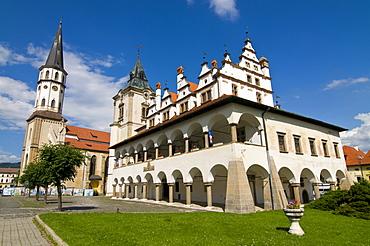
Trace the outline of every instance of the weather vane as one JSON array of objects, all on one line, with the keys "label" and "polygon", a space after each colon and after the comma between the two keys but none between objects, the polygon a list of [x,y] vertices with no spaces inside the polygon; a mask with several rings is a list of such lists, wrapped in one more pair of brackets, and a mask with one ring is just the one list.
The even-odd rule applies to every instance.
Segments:
[{"label": "weather vane", "polygon": [[249,34],[248,29],[251,27],[247,26],[246,26],[246,36],[248,39],[248,32]]},{"label": "weather vane", "polygon": [[224,44],[226,54],[228,51],[227,46],[228,45]]},{"label": "weather vane", "polygon": [[143,46],[138,46],[138,57],[140,57],[140,50],[142,47]]}]

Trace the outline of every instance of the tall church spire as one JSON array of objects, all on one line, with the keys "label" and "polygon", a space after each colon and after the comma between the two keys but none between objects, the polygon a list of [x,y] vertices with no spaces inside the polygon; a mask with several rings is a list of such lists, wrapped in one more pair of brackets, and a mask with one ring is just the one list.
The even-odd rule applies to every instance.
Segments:
[{"label": "tall church spire", "polygon": [[56,34],[51,48],[48,57],[44,66],[43,67],[57,68],[58,69],[64,70],[63,54],[62,35],[62,21],[60,21],[60,24],[58,30]]}]

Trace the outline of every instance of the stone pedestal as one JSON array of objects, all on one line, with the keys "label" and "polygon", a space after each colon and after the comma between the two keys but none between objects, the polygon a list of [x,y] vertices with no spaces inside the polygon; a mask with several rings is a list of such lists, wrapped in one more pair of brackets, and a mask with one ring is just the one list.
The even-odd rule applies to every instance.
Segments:
[{"label": "stone pedestal", "polygon": [[285,214],[291,222],[291,225],[288,232],[290,234],[301,236],[305,234],[301,227],[299,223],[300,220],[303,215],[304,209],[302,208],[298,209],[284,209]]}]

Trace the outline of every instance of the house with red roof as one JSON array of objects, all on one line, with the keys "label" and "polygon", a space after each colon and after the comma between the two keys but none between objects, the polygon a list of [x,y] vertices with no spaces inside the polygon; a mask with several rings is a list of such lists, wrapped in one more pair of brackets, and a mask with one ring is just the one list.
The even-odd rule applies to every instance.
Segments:
[{"label": "house with red roof", "polygon": [[369,150],[366,154],[358,148],[358,146],[353,147],[349,146],[343,146],[344,157],[346,162],[347,169],[350,177],[354,182],[357,182],[361,180],[361,179],[365,179],[370,180],[370,152]]}]

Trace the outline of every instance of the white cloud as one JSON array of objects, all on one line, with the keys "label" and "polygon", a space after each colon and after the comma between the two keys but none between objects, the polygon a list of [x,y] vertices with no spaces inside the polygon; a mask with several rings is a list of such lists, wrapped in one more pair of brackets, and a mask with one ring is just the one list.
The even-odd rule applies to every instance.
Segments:
[{"label": "white cloud", "polygon": [[23,129],[25,126],[25,119],[31,115],[33,107],[33,102],[35,98],[35,92],[30,89],[24,82],[7,77],[0,76],[0,130],[14,130]]},{"label": "white cloud", "polygon": [[214,10],[217,15],[221,17],[232,21],[236,19],[239,15],[239,11],[236,7],[236,0],[209,0],[210,2],[210,8]]},{"label": "white cloud", "polygon": [[359,148],[365,152],[367,152],[370,148],[370,113],[361,113],[354,117],[354,118],[363,122],[360,126],[342,133],[341,134],[342,143],[343,145],[354,146],[359,146]]},{"label": "white cloud", "polygon": [[10,162],[12,163],[21,161],[21,158],[18,157],[14,155],[0,155],[0,163],[3,162]]},{"label": "white cloud", "polygon": [[[121,62],[110,55],[107,56],[102,59],[93,58],[81,53],[67,51],[64,54],[65,68],[68,73],[66,95],[64,103],[63,115],[69,120],[68,124],[102,130],[109,130],[109,125],[112,119],[112,108],[113,110],[112,98],[118,91],[127,79],[126,77],[120,78],[116,78],[103,75],[100,67],[110,67]],[[6,77],[0,76],[0,130],[15,130],[24,129],[26,123],[25,121],[32,113],[36,92],[29,88],[25,82]],[[8,48],[0,44],[0,65],[27,64],[37,68],[44,64],[49,50],[29,44],[27,48],[27,54],[17,54]]]},{"label": "white cloud", "polygon": [[355,79],[351,78],[338,80],[333,80],[331,83],[327,84],[324,90],[328,90],[341,86],[347,86],[353,84],[359,83],[366,82],[370,81],[370,79],[366,77],[362,77]]}]

